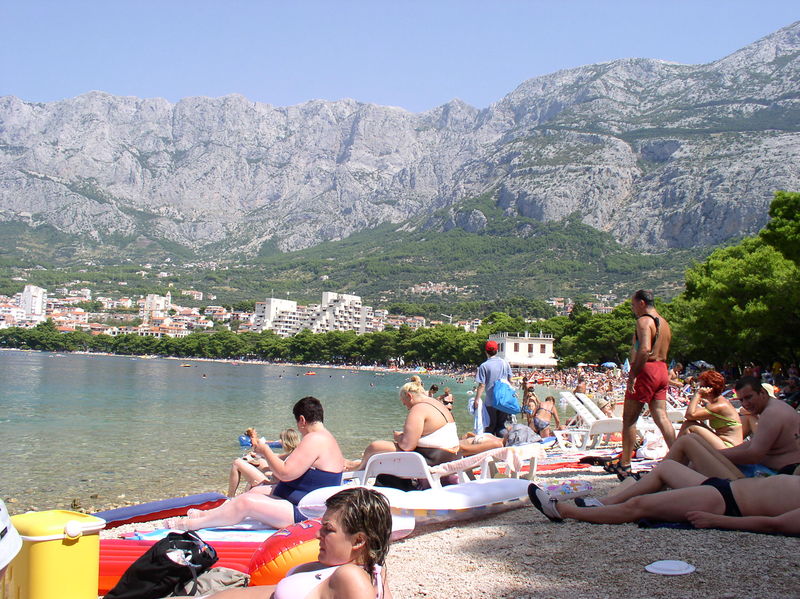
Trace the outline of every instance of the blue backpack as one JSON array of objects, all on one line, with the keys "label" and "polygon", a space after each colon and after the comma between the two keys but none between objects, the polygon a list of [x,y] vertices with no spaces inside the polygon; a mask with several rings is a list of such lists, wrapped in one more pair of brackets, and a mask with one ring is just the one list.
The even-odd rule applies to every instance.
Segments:
[{"label": "blue backpack", "polygon": [[508,414],[518,414],[521,409],[515,390],[509,385],[507,381],[501,379],[496,381],[493,388],[494,404],[494,408]]}]

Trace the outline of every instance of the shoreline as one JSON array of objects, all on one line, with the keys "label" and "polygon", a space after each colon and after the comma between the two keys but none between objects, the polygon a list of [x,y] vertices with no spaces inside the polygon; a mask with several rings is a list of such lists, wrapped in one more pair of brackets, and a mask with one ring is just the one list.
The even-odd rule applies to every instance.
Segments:
[{"label": "shoreline", "polygon": [[426,369],[391,367],[382,366],[329,364],[312,362],[301,362],[297,363],[287,362],[280,362],[250,359],[213,358],[168,356],[141,354],[120,354],[101,352],[75,351],[54,351],[14,348],[2,347],[0,351],[6,351],[47,354],[55,356],[62,355],[99,356],[141,359],[143,360],[160,359],[187,362],[217,363],[237,366],[242,365],[283,366],[302,368],[313,368],[343,370],[355,370],[361,372],[378,372],[384,374],[418,374],[422,376],[448,376],[452,378],[459,376],[474,376],[474,368],[455,371],[436,369]]}]

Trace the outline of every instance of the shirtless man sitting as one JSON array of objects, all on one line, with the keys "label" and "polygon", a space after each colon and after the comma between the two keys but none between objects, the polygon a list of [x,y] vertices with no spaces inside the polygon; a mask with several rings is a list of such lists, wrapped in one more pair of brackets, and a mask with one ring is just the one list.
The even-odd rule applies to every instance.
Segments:
[{"label": "shirtless man sitting", "polygon": [[665,459],[677,461],[682,464],[690,464],[693,469],[706,476],[720,477],[732,480],[754,475],[760,472],[767,474],[792,474],[800,464],[800,415],[786,403],[773,397],[762,386],[759,380],[753,377],[743,377],[735,386],[737,397],[747,411],[758,418],[758,426],[747,441],[734,447],[717,450],[697,435],[689,435],[676,440]]},{"label": "shirtless man sitting", "polygon": [[[560,503],[534,484],[529,485],[528,493],[534,506],[552,521],[561,521],[565,518],[594,523],[617,524],[637,521],[646,517],[666,521],[688,521],[698,528],[716,528],[788,534],[800,534],[800,476],[781,475],[729,481],[718,478],[709,478],[680,464],[665,461],[639,481],[606,500],[606,504],[595,503],[593,507],[582,507],[565,502]],[[672,490],[660,492],[664,485]]]}]

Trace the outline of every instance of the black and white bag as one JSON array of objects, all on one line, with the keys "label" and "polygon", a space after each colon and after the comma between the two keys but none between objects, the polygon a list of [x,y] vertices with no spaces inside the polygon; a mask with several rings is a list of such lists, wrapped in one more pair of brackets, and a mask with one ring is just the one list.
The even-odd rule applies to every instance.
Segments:
[{"label": "black and white bag", "polygon": [[217,562],[218,558],[215,550],[195,533],[189,531],[181,533],[170,533],[151,547],[128,568],[116,586],[105,595],[105,599],[161,599],[169,596],[184,586],[189,581],[196,581],[190,595],[194,595],[197,591],[196,579],[199,574],[209,569]]}]

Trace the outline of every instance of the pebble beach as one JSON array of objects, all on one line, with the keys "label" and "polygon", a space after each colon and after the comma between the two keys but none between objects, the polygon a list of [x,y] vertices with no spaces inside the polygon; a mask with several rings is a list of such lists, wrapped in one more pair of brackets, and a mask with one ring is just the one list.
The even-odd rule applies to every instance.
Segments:
[{"label": "pebble beach", "polygon": [[[559,599],[676,598],[800,598],[797,574],[800,569],[800,544],[796,538],[730,531],[700,530],[640,529],[635,524],[617,525],[597,525],[575,522],[551,523],[529,504],[525,507],[484,519],[424,529],[392,545],[387,562],[389,584],[395,598],[474,599],[491,597]],[[593,495],[604,495],[618,485],[616,478],[605,473],[598,467],[580,471],[542,472],[541,479],[577,478],[589,481],[593,487]],[[664,576],[647,572],[644,568],[647,564],[663,559],[682,560],[696,567],[696,572],[681,576]],[[114,537],[130,529],[147,527],[141,524],[102,531],[101,536]]]}]

